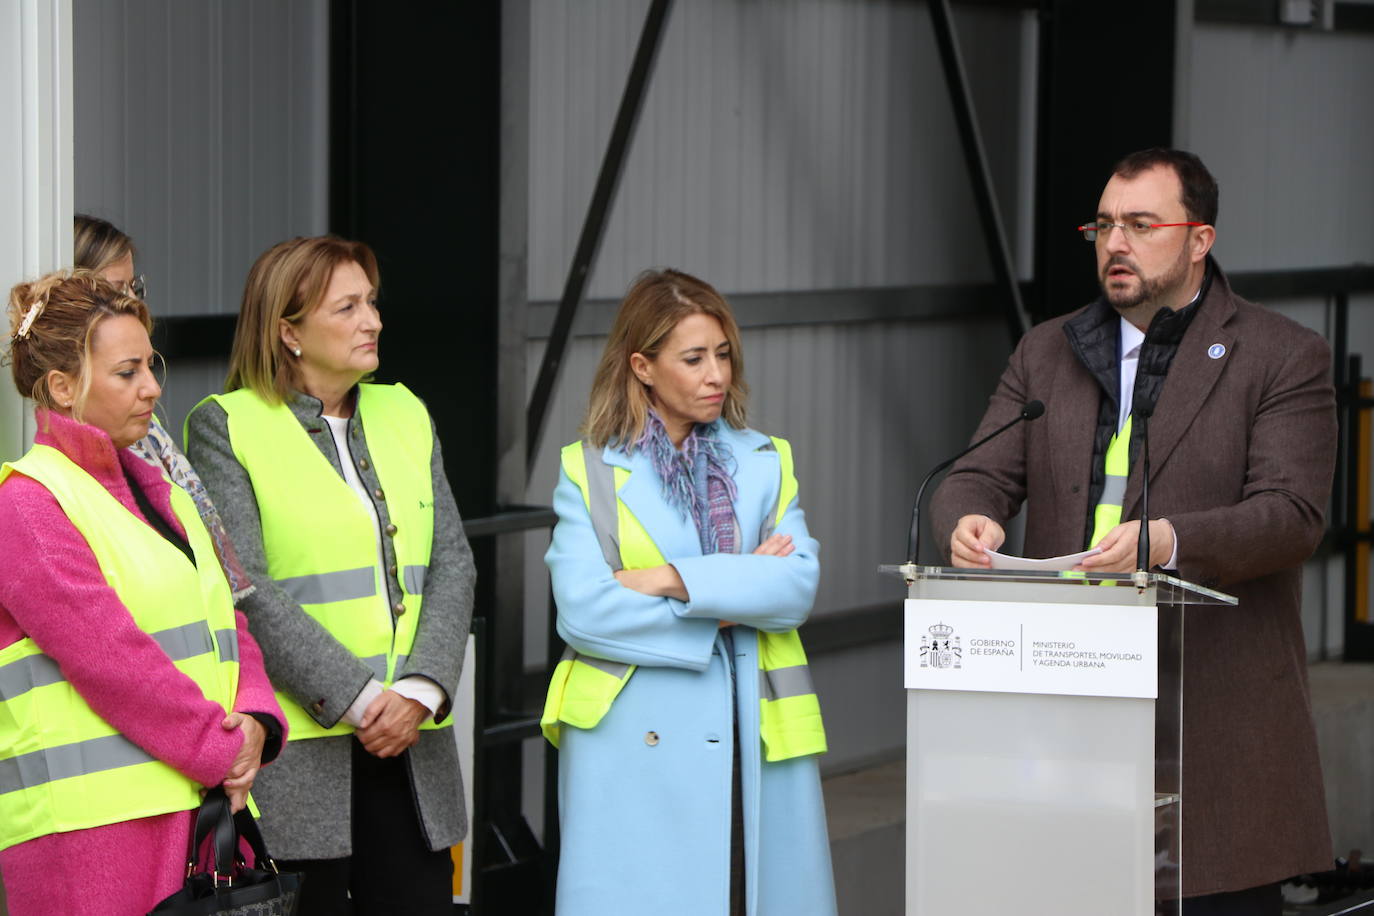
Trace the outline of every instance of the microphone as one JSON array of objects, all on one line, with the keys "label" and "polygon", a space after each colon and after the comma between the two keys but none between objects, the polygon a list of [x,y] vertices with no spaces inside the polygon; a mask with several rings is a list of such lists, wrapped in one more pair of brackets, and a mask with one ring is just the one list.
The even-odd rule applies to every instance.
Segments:
[{"label": "microphone", "polygon": [[1148,573],[1150,566],[1149,560],[1150,552],[1148,493],[1150,470],[1148,446],[1148,421],[1152,414],[1152,405],[1133,406],[1133,414],[1139,420],[1142,446],[1142,463],[1141,522],[1138,540],[1137,563],[1137,572]]},{"label": "microphone", "polygon": [[935,466],[923,479],[918,490],[912,512],[912,520],[908,538],[909,558],[908,563],[913,566],[917,564],[920,541],[920,511],[924,490],[934,476],[944,470],[963,457],[1022,421],[1030,421],[1041,417],[1047,411],[1041,400],[1033,400],[1026,403],[1016,417],[955,455]]}]

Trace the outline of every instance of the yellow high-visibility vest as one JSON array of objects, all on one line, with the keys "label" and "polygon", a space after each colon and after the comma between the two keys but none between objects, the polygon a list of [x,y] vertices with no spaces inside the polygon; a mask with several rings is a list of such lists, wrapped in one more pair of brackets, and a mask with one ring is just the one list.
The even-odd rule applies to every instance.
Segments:
[{"label": "yellow high-visibility vest", "polygon": [[[310,615],[362,661],[380,683],[390,687],[412,648],[422,609],[423,584],[430,560],[434,526],[434,502],[431,473],[432,429],[424,404],[402,385],[361,384],[356,409],[366,429],[368,451],[378,476],[390,521],[385,533],[393,542],[397,567],[384,573],[379,567],[374,519],[285,404],[270,405],[248,388],[210,397],[225,410],[233,453],[251,478],[259,513],[268,575]],[[293,697],[279,691],[277,696],[290,724],[289,741],[353,733],[354,727],[342,721],[326,729]],[[404,599],[388,612],[382,575],[397,577]],[[428,716],[421,729],[449,727],[451,718],[439,725]]]},{"label": "yellow high-visibility vest", "polygon": [[[201,786],[131,742],[95,712],[65,678],[56,662],[27,637],[0,650],[0,850],[41,836],[197,808]],[[232,708],[239,676],[237,631],[231,593],[211,541],[189,496],[177,485],[170,485],[171,507],[185,531],[196,562],[123,506],[106,488],[57,449],[37,444],[20,460],[0,466],[0,484],[15,470],[42,484],[52,494],[95,555],[104,576],[138,626],[156,640],[176,666],[199,686],[205,697],[228,711]]]},{"label": "yellow high-visibility vest", "polygon": [[[813,687],[806,656],[796,629],[781,633],[758,632],[760,732],[768,762],[825,752],[827,748],[819,702]],[[613,570],[650,568],[667,562],[640,522],[617,495],[631,472],[603,463],[599,450],[585,442],[575,442],[562,449],[562,468],[582,492],[602,553]],[[563,723],[584,729],[597,726],[634,672],[636,666],[583,655],[568,647],[552,676],[540,725],[546,738],[557,747]],[[765,517],[759,542],[769,537],[798,493],[790,444],[785,439],[770,437],[780,459],[781,481],[776,508]]]},{"label": "yellow high-visibility vest", "polygon": [[1104,458],[1105,472],[1105,484],[1094,513],[1094,528],[1088,547],[1095,546],[1109,532],[1121,522],[1124,499],[1129,473],[1129,447],[1133,416],[1128,416],[1124,425],[1111,439]]}]

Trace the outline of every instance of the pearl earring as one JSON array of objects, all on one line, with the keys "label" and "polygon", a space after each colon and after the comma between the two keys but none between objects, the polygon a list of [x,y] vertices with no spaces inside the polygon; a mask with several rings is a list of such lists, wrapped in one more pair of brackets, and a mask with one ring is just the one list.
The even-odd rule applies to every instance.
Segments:
[{"label": "pearl earring", "polygon": [[300,348],[296,346],[293,350],[294,355],[299,358],[302,352]]}]

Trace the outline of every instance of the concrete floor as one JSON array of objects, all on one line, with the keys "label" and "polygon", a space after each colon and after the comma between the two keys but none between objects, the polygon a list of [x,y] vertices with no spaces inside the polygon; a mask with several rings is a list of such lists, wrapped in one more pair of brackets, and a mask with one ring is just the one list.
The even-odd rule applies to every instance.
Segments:
[{"label": "concrete floor", "polygon": [[840,916],[902,916],[904,897],[905,821],[905,759],[826,779],[823,784]]},{"label": "concrete floor", "polygon": [[1353,849],[1363,849],[1367,860],[1374,851],[1374,663],[1325,662],[1312,665],[1309,670],[1313,712],[1318,739],[1334,850],[1337,856],[1345,856]]}]

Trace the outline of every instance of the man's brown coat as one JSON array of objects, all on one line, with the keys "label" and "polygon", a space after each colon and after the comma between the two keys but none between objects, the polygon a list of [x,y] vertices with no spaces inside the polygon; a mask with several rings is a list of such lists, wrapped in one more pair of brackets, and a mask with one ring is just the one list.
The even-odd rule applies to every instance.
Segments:
[{"label": "man's brown coat", "polygon": [[[1322,536],[1337,442],[1330,350],[1321,336],[1233,294],[1219,269],[1177,351],[1150,422],[1150,516],[1170,519],[1178,536],[1178,577],[1235,594],[1238,606],[1189,609],[1184,647],[1184,896],[1237,890],[1331,867],[1331,847],[1306,676],[1306,653],[1300,619],[1301,567]],[[1012,419],[1025,402],[1039,398],[1047,407],[1044,419],[1018,425],[956,464],[932,501],[933,531],[948,557],[950,535],[960,516],[977,512],[1004,524],[1026,503],[1025,555],[1043,558],[1083,550],[1101,386],[1073,354],[1062,326],[1071,315],[1039,324],[1016,347],[974,438]],[[1123,519],[1140,514],[1141,466],[1136,460],[1126,491]]]}]

